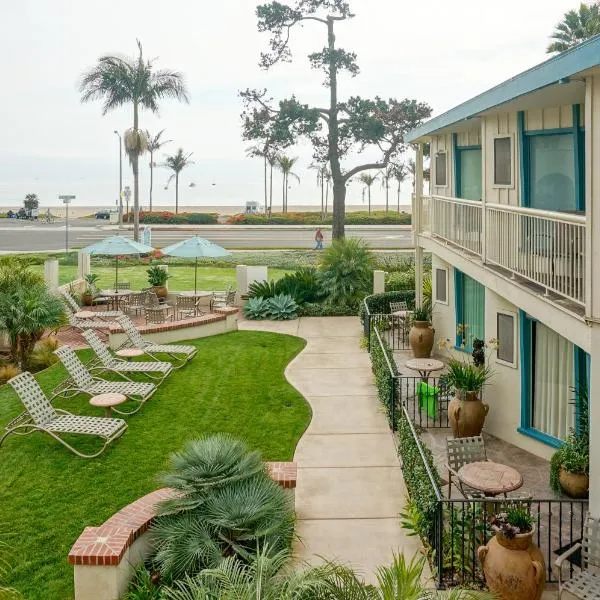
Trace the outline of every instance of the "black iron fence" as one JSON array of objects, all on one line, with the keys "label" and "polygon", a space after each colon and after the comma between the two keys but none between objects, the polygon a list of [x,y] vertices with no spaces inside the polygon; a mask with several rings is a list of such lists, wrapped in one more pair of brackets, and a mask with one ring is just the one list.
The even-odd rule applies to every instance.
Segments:
[{"label": "black iron fence", "polygon": [[[408,491],[418,516],[403,516],[403,525],[413,528],[420,536],[428,552],[438,588],[469,585],[482,586],[485,582],[477,551],[479,547],[485,545],[494,534],[489,524],[490,516],[509,504],[521,506],[531,514],[535,523],[534,541],[544,557],[547,584],[557,582],[557,572],[552,569],[556,558],[581,540],[588,504],[586,500],[576,500],[521,498],[448,498],[428,448],[420,439],[419,428],[448,427],[447,407],[450,395],[439,378],[420,379],[398,375],[390,348],[378,329],[374,327],[370,338],[373,367],[382,402],[386,407],[390,424],[394,431],[399,430],[402,467]],[[563,577],[568,578],[580,569],[581,561],[580,552],[575,552],[563,566]]]}]

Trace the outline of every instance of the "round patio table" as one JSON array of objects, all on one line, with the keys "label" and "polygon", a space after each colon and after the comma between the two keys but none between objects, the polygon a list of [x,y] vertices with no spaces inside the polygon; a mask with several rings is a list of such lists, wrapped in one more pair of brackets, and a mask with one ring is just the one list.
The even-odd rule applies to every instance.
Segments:
[{"label": "round patio table", "polygon": [[113,407],[117,406],[125,402],[127,399],[125,395],[118,393],[106,393],[94,396],[89,401],[90,405],[97,407],[104,408],[107,417],[111,417]]},{"label": "round patio table", "polygon": [[116,311],[119,307],[120,301],[127,297],[131,296],[132,293],[131,290],[103,290],[100,292],[100,296],[110,298],[112,307]]},{"label": "round patio table", "polygon": [[85,320],[89,319],[93,319],[95,315],[96,314],[92,311],[82,310],[84,311],[80,311],[76,312],[74,316],[79,319]]},{"label": "round patio table", "polygon": [[442,370],[445,366],[443,362],[435,359],[411,359],[405,362],[405,366],[409,369],[417,371],[423,380],[427,380],[432,372]]},{"label": "round patio table", "polygon": [[458,471],[458,477],[463,484],[482,492],[487,496],[495,496],[501,494],[506,494],[519,488],[523,485],[523,479],[521,474],[515,469],[509,466],[489,461],[478,461],[463,465]]},{"label": "round patio table", "polygon": [[139,348],[123,348],[115,352],[115,355],[121,358],[126,359],[130,362],[132,358],[139,357],[145,354],[143,350]]}]

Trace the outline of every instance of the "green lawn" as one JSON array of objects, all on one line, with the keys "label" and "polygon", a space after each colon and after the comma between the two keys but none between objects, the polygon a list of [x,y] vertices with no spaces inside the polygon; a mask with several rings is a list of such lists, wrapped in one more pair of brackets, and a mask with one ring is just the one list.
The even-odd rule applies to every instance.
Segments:
[{"label": "green lawn", "polygon": [[[198,267],[198,289],[213,291],[225,289],[229,286],[236,287],[236,273],[235,268],[207,267]],[[194,289],[194,268],[189,266],[179,266],[169,265],[170,278],[168,283],[170,289],[176,291]],[[119,280],[124,281],[129,281],[133,289],[140,289],[148,287],[146,270],[149,266],[127,266],[119,269]],[[92,266],[92,271],[100,276],[98,284],[99,289],[108,288],[114,285],[115,268],[107,266],[97,267]],[[74,280],[77,275],[77,267],[73,265],[61,265],[59,271],[59,280],[61,285]],[[269,268],[269,277],[274,281],[291,271],[280,269]],[[30,268],[43,274],[43,265],[35,265]]]},{"label": "green lawn", "polygon": [[[14,566],[5,584],[16,588],[27,600],[69,599],[73,597],[73,569],[67,563],[68,551],[85,526],[99,525],[121,507],[160,486],[156,475],[165,469],[167,457],[194,437],[205,433],[228,432],[247,440],[250,446],[261,451],[265,460],[291,460],[297,442],[310,421],[310,408],[303,398],[284,378],[284,368],[304,346],[304,341],[294,337],[256,332],[236,332],[191,342],[200,348],[192,362],[169,377],[158,391],[138,413],[127,418],[129,427],[123,437],[97,459],[80,459],[46,435],[37,433],[27,437],[10,436],[0,448],[0,535],[10,546]],[[22,409],[8,385],[0,388],[0,429]],[[82,396],[68,401],[57,401],[56,405],[76,413],[99,415]],[[42,385],[47,392],[66,375],[61,366],[56,365],[38,375]],[[78,447],[90,449],[94,441],[77,439]]]}]

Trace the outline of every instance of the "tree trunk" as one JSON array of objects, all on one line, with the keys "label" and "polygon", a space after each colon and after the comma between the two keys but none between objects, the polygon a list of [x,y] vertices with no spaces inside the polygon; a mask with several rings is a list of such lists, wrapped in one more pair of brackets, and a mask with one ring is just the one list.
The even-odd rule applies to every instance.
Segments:
[{"label": "tree trunk", "polygon": [[150,180],[149,201],[149,212],[152,212],[153,200],[152,196],[153,192],[153,151],[151,151],[150,154]]},{"label": "tree trunk", "polygon": [[385,183],[386,187],[385,189],[386,193],[386,214],[388,213],[389,209],[389,182],[387,179]]},{"label": "tree trunk", "polygon": [[345,233],[344,229],[345,221],[345,207],[346,187],[344,178],[340,177],[337,181],[334,177],[333,184],[333,211],[332,234],[332,240],[343,238]]},{"label": "tree trunk", "polygon": [[400,193],[401,189],[400,187],[400,183],[398,183],[397,192],[397,197],[398,213],[400,213]]},{"label": "tree trunk", "polygon": [[371,212],[371,185],[369,185],[368,188],[368,213],[370,216]]},{"label": "tree trunk", "polygon": [[[134,179],[134,240],[139,243],[139,155],[137,151],[133,155],[132,164]],[[134,131],[137,135],[138,127],[138,107],[137,103],[134,103]]]},{"label": "tree trunk", "polygon": [[176,177],[175,182],[176,180],[176,185],[175,194],[176,195],[175,202],[175,214],[178,214],[178,183],[179,173],[177,172],[175,176]]},{"label": "tree trunk", "polygon": [[286,173],[282,172],[282,213],[285,213],[285,201],[286,183],[286,179],[285,174]]},{"label": "tree trunk", "polygon": [[321,208],[320,217],[322,221],[324,218],[324,186],[325,182],[323,176],[321,176],[321,182],[320,180],[321,188]]},{"label": "tree trunk", "polygon": [[330,185],[329,184],[329,180],[327,180],[326,183],[326,187],[325,206],[325,217],[327,217],[328,213],[328,203],[329,189]]},{"label": "tree trunk", "polygon": [[265,215],[267,214],[268,208],[268,191],[267,168],[267,159],[266,152],[263,158],[264,158],[264,207]]},{"label": "tree trunk", "polygon": [[270,180],[269,185],[270,183],[269,202],[269,217],[271,217],[272,213],[273,191],[273,166],[271,163],[270,168]]}]

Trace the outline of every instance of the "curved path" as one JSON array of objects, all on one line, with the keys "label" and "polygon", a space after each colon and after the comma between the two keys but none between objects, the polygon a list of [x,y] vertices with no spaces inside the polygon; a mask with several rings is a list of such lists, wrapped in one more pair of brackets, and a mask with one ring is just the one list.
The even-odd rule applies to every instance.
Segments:
[{"label": "curved path", "polygon": [[290,383],[303,394],[312,407],[313,415],[310,425],[297,446],[295,458],[299,468],[296,495],[297,530],[301,539],[296,550],[299,558],[311,563],[319,562],[318,555],[350,565],[372,582],[376,568],[391,561],[393,553],[403,552],[409,558],[421,549],[418,538],[408,536],[400,526],[399,514],[405,502],[406,491],[399,464],[394,441],[379,403],[373,380],[368,352],[360,348],[361,328],[357,317],[331,317],[327,318],[303,318],[289,322],[245,321],[239,323],[239,329],[262,330],[298,336],[307,339],[307,346],[287,367],[286,376]]}]

